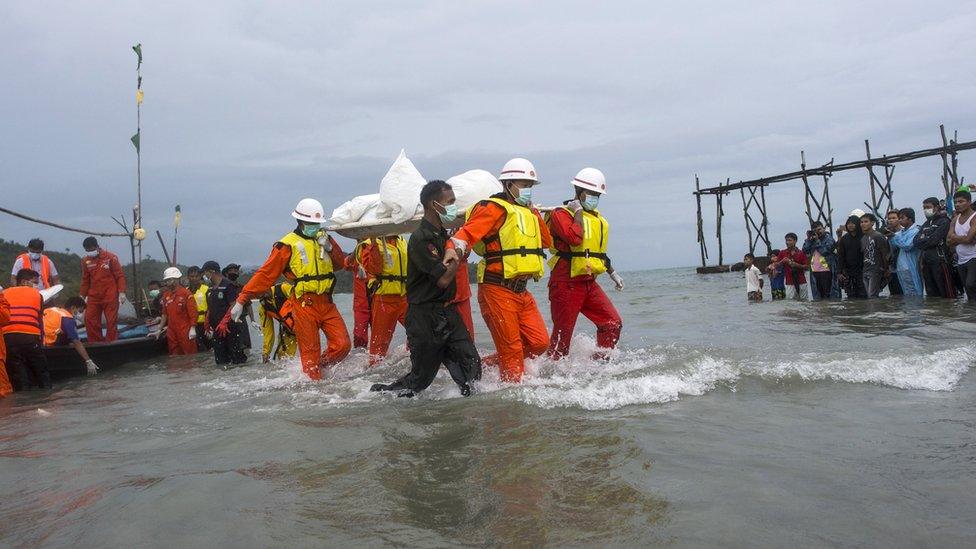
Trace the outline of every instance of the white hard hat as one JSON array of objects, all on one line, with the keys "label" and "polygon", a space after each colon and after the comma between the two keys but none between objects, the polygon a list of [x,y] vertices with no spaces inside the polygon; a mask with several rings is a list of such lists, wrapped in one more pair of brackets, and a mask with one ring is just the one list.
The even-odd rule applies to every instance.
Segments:
[{"label": "white hard hat", "polygon": [[311,198],[303,198],[297,205],[292,214],[295,219],[312,223],[322,223],[325,219],[323,207],[319,201]]},{"label": "white hard hat", "polygon": [[606,194],[606,182],[604,174],[598,169],[587,167],[578,172],[572,182],[574,186],[601,194]]},{"label": "white hard hat", "polygon": [[503,167],[499,177],[499,181],[518,180],[526,180],[539,183],[534,165],[528,160],[523,158],[513,158],[507,162]]},{"label": "white hard hat", "polygon": [[178,279],[182,278],[182,274],[180,270],[176,267],[169,267],[164,270],[163,275],[163,280]]},{"label": "white hard hat", "polygon": [[856,216],[860,218],[861,217],[865,215],[865,211],[858,208],[851,211],[850,216]]}]

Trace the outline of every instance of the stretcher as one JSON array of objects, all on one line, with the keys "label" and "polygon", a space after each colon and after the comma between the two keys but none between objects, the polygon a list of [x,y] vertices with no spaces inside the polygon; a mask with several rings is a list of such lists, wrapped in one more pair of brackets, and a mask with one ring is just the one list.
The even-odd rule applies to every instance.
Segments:
[{"label": "stretcher", "polygon": [[[377,237],[412,233],[419,227],[423,216],[418,215],[406,221],[398,223],[389,220],[378,220],[360,221],[338,225],[327,225],[325,230],[357,241]],[[452,229],[459,228],[463,223],[463,218],[459,217],[456,221],[445,228]],[[537,206],[538,210],[544,214],[554,209],[553,207]]]}]

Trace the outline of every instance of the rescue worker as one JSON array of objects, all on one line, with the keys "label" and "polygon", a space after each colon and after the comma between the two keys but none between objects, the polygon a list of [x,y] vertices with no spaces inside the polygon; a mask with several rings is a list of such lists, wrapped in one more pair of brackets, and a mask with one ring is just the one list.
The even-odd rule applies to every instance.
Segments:
[{"label": "rescue worker", "polygon": [[[258,309],[258,314],[263,337],[262,363],[268,363],[272,358],[276,360],[294,357],[297,353],[297,343],[293,330],[293,316],[287,300],[292,291],[293,286],[289,283],[280,283],[275,285],[261,296]],[[278,334],[276,347],[275,326],[275,320],[278,324]]]},{"label": "rescue worker", "polygon": [[456,275],[456,293],[452,303],[456,306],[473,342],[474,340],[474,330],[471,306],[471,299],[470,276],[468,266],[468,259],[469,251],[459,261],[459,265]]},{"label": "rescue worker", "polygon": [[11,286],[16,286],[16,274],[23,269],[30,269],[40,274],[40,289],[44,289],[49,288],[60,283],[60,279],[59,274],[55,265],[47,255],[43,254],[44,248],[44,242],[36,238],[29,241],[27,251],[17,257],[13,265],[10,278]]},{"label": "rescue worker", "polygon": [[534,166],[527,159],[515,158],[506,163],[499,177],[505,191],[477,203],[468,210],[465,223],[450,240],[445,251],[444,265],[458,260],[471,248],[483,258],[478,265],[478,301],[484,318],[497,349],[501,377],[503,381],[520,382],[524,371],[524,360],[545,353],[549,346],[547,329],[532,294],[525,290],[529,279],[538,280],[544,273],[544,249],[552,247],[552,238],[538,211],[532,207],[532,187],[539,183]]},{"label": "rescue worker", "polygon": [[370,327],[369,362],[371,366],[381,362],[387,354],[397,322],[404,324],[407,307],[406,286],[406,273],[408,260],[407,241],[399,235],[387,235],[378,242],[374,237],[361,249],[360,262],[371,279],[368,284],[368,291],[370,298]]},{"label": "rescue worker", "polygon": [[411,371],[391,385],[374,384],[370,391],[398,391],[400,396],[411,396],[427,388],[435,378],[441,364],[445,365],[464,397],[471,394],[470,382],[480,379],[481,365],[477,351],[454,302],[459,261],[455,260],[442,263],[448,236],[443,224],[452,222],[457,216],[454,191],[445,181],[435,180],[427,183],[421,190],[420,199],[424,207],[424,217],[419,228],[412,233],[408,246],[406,283],[409,306],[406,316],[406,328],[411,360]]},{"label": "rescue worker", "polygon": [[202,270],[197,266],[190,266],[187,272],[188,289],[193,295],[196,305],[198,314],[195,325],[196,329],[196,344],[199,352],[203,352],[210,349],[210,342],[207,333],[206,321],[207,309],[207,304],[206,295],[209,288],[203,281]]},{"label": "rescue worker", "polygon": [[157,339],[165,330],[166,334],[169,355],[190,355],[199,352],[195,341],[196,335],[196,323],[198,312],[195,299],[192,293],[180,284],[182,274],[178,268],[170,267],[164,270],[163,277],[164,290],[161,296],[161,306],[162,316],[156,335]]},{"label": "rescue worker", "polygon": [[42,314],[43,298],[37,288],[40,282],[38,273],[29,269],[22,269],[15,278],[17,286],[3,290],[4,296],[9,304],[10,314],[9,320],[2,328],[3,337],[7,352],[7,373],[12,386],[15,391],[29,390],[33,387],[48,389],[52,387],[46,358],[41,349],[43,328]]},{"label": "rescue worker", "polygon": [[370,304],[367,287],[368,277],[359,260],[362,250],[367,244],[367,240],[359,240],[353,252],[346,257],[345,269],[353,273],[353,314],[354,318],[353,341],[353,348],[367,348],[369,340],[370,316]]},{"label": "rescue worker", "polygon": [[[117,323],[119,306],[126,301],[125,291],[126,281],[121,265],[116,255],[100,248],[96,239],[90,236],[83,241],[86,256],[82,258],[82,278],[80,294],[86,300],[85,322],[88,341],[93,343],[103,341],[112,342],[118,338]],[[107,325],[103,337],[102,328],[102,319],[103,315]]]},{"label": "rescue worker", "polygon": [[[320,380],[324,369],[341,361],[348,353],[351,346],[347,328],[331,297],[335,281],[334,266],[344,266],[345,257],[337,242],[320,228],[326,218],[321,205],[316,199],[306,198],[299,202],[292,214],[297,221],[296,228],[276,242],[268,259],[254,274],[245,286],[227,316],[232,320],[239,319],[247,302],[267,291],[283,274],[294,286],[288,300],[293,310],[295,335],[299,346],[303,371],[310,379]],[[321,354],[320,330],[326,334],[327,350]]]},{"label": "rescue worker", "polygon": [[606,182],[603,172],[594,168],[583,168],[571,182],[574,193],[573,199],[565,202],[562,207],[554,209],[546,218],[554,243],[550,263],[549,296],[553,326],[549,355],[557,360],[568,353],[576,321],[581,313],[597,326],[597,346],[604,349],[613,349],[619,339],[622,326],[621,317],[596,280],[601,273],[608,272],[618,291],[623,290],[623,280],[614,270],[606,253],[609,235],[609,225],[598,209],[599,200],[606,192]]},{"label": "rescue worker", "polygon": [[147,284],[147,289],[148,291],[146,295],[147,301],[147,306],[146,313],[149,318],[158,317],[161,313],[160,302],[162,283],[157,280],[150,280]]},{"label": "rescue worker", "polygon": [[223,276],[219,264],[215,261],[208,261],[201,267],[209,283],[209,289],[207,294],[208,312],[208,324],[214,335],[211,343],[214,353],[215,363],[225,369],[227,364],[243,364],[247,358],[244,348],[243,331],[247,330],[247,326],[240,320],[240,315],[235,319],[230,318],[231,310],[236,304],[240,291],[239,287]]},{"label": "rescue worker", "polygon": [[[240,276],[241,265],[232,263],[225,266],[221,271],[224,278],[228,280],[230,284],[236,286],[239,292],[244,286],[238,280]],[[260,330],[260,327],[255,320],[251,304],[249,301],[244,307],[244,316],[251,325]],[[242,342],[245,349],[250,350],[251,346],[250,330],[245,325],[241,331]]]},{"label": "rescue worker", "polygon": [[3,291],[0,289],[0,398],[7,396],[14,391],[7,374],[6,357],[6,348],[2,334],[2,328],[10,321],[10,306],[4,295]]},{"label": "rescue worker", "polygon": [[82,318],[86,305],[81,297],[75,296],[67,299],[63,307],[50,307],[44,310],[43,315],[44,337],[44,347],[72,345],[85,364],[88,376],[97,375],[98,369],[96,363],[89,356],[77,333],[77,318]]}]

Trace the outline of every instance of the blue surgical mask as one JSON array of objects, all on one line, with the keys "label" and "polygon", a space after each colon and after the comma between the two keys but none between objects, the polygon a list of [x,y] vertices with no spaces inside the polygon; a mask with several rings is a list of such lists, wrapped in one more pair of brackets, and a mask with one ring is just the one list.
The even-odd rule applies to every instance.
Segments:
[{"label": "blue surgical mask", "polygon": [[314,237],[319,232],[320,228],[320,224],[304,224],[302,227],[302,233],[307,237]]},{"label": "blue surgical mask", "polygon": [[587,195],[583,201],[582,206],[585,210],[590,211],[595,210],[598,206],[600,197],[597,195]]},{"label": "blue surgical mask", "polygon": [[154,299],[159,295],[160,291],[159,289],[153,289],[148,292],[149,297]]},{"label": "blue surgical mask", "polygon": [[523,206],[529,206],[532,201],[532,187],[526,188],[520,188],[517,197],[515,197],[515,201],[519,204]]},{"label": "blue surgical mask", "polygon": [[436,202],[434,203],[441,207],[445,209],[444,213],[438,212],[438,214],[442,223],[448,223],[452,222],[457,219],[458,212],[458,208],[457,204],[442,205]]}]

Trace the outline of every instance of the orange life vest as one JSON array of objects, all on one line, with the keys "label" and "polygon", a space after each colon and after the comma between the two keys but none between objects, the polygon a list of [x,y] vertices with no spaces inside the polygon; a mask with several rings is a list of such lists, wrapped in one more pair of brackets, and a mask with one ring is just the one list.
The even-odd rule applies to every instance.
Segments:
[{"label": "orange life vest", "polygon": [[2,292],[10,305],[10,318],[8,322],[2,329],[2,334],[15,333],[20,333],[40,336],[42,332],[42,298],[37,289],[31,287],[19,286],[6,289]]},{"label": "orange life vest", "polygon": [[[51,277],[51,261],[46,255],[42,255],[40,260],[41,266],[40,279],[44,288],[50,288],[53,281]],[[28,253],[25,253],[18,256],[24,269],[32,269],[32,261]]]},{"label": "orange life vest", "polygon": [[44,345],[49,346],[54,345],[62,332],[61,327],[62,319],[67,318],[73,319],[73,315],[67,310],[57,307],[51,307],[44,310],[43,316],[44,332]]}]

